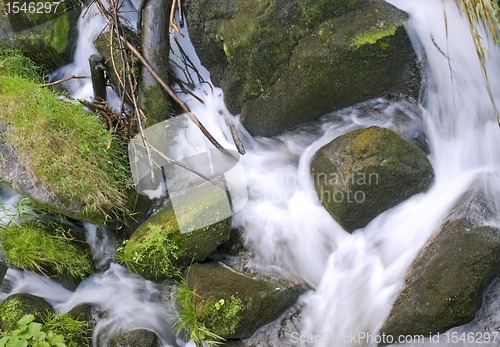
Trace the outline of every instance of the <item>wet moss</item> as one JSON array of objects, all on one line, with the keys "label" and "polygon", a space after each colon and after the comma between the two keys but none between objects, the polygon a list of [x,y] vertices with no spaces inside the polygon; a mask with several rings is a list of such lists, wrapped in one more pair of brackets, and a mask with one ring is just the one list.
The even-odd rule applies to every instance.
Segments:
[{"label": "wet moss", "polygon": [[52,307],[43,299],[33,295],[24,293],[9,295],[0,305],[0,315],[2,319],[3,331],[9,331],[14,329],[17,327],[17,323],[24,315],[29,314],[34,315],[34,322],[43,323],[47,312],[53,312]]},{"label": "wet moss", "polygon": [[169,101],[168,93],[157,83],[153,85],[148,87],[144,92],[144,102],[143,107],[145,114],[147,118],[146,127],[148,127],[167,119],[169,114],[169,109],[171,105]]},{"label": "wet moss", "polygon": [[205,302],[199,318],[201,321],[206,322],[207,328],[218,335],[223,336],[230,336],[236,334],[236,329],[240,327],[240,322],[242,318],[241,313],[246,307],[250,309],[252,300],[251,297],[245,305],[241,299],[231,295],[229,299],[220,299],[216,302],[213,298]]}]

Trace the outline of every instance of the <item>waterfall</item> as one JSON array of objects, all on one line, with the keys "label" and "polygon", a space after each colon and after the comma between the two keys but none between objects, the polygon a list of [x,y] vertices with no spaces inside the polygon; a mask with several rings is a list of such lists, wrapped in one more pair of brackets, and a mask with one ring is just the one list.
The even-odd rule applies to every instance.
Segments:
[{"label": "waterfall", "polygon": [[[424,244],[445,219],[458,198],[479,180],[494,195],[498,196],[500,184],[500,134],[467,23],[460,15],[454,1],[428,0],[413,1],[392,0],[388,2],[411,14],[407,28],[424,68],[423,90],[420,102],[410,100],[396,101],[383,98],[368,101],[324,116],[322,121],[273,138],[252,138],[241,125],[237,127],[248,152],[242,157],[249,194],[248,204],[233,217],[233,227],[243,228],[245,246],[256,255],[248,261],[247,267],[306,282],[312,288],[299,299],[302,307],[300,329],[295,336],[349,336],[360,333],[376,335],[390,312],[392,304],[402,288],[406,271]],[[409,121],[424,124],[431,152],[429,158],[435,170],[435,182],[427,192],[418,194],[380,215],[365,227],[348,235],[318,202],[309,171],[311,159],[317,150],[337,137],[350,131],[375,125],[394,129]],[[15,270],[9,270],[6,280],[12,284],[12,292],[29,292],[45,298],[63,313],[80,303],[91,302],[101,305],[109,314],[98,323],[95,335],[102,331],[101,342],[105,345],[113,333],[121,329],[144,327],[157,332],[166,344],[179,344],[170,328],[176,316],[165,314],[173,309],[166,298],[170,291],[129,273],[118,265],[112,264],[106,272],[93,275],[72,294],[49,280]],[[204,100],[204,105],[186,94],[181,97],[216,139],[226,148],[234,148],[224,117],[233,117],[235,125],[240,122],[226,110],[221,89],[202,83],[193,91]],[[60,69],[55,75],[59,78],[75,75],[88,75],[87,58],[96,51],[91,42],[101,31],[105,23],[92,8],[79,22],[80,37],[74,63]],[[500,321],[490,313],[497,303],[499,285],[493,287],[479,318],[468,326],[456,328],[463,332],[484,328],[484,322]],[[78,80],[66,84],[74,98],[88,98],[92,92],[90,81]],[[101,262],[112,254],[113,241],[100,237],[103,242],[94,246],[94,261]],[[176,38],[197,66],[203,78],[209,82],[209,73],[199,64],[187,36]],[[486,69],[491,76],[499,76],[500,62],[489,57]],[[190,143],[179,143],[176,150],[180,156],[192,154],[193,149]],[[341,340],[337,346],[355,346],[374,345],[364,341]],[[490,77],[491,87],[499,105],[500,80]],[[96,227],[87,225],[89,241],[97,242]],[[483,42],[492,56],[498,54],[498,49],[490,42]],[[331,344],[320,338],[312,344],[319,347]],[[446,12],[448,33],[444,23],[444,8]],[[491,201],[493,208],[499,207]]]}]

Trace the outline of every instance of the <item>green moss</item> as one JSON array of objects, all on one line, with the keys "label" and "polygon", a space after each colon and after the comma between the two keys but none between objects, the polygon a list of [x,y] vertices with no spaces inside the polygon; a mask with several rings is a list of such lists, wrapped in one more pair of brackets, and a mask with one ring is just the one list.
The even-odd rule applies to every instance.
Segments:
[{"label": "green moss", "polygon": [[118,260],[125,263],[129,269],[149,279],[174,276],[179,273],[178,267],[174,265],[173,260],[178,258],[179,248],[171,239],[169,234],[176,229],[173,223],[170,225],[149,225],[148,233],[144,234],[132,242],[126,242],[124,247],[120,248],[117,257]]},{"label": "green moss", "polygon": [[[238,298],[235,298],[233,294],[228,300],[221,299],[217,302],[206,302],[200,315],[199,319],[202,321],[207,322],[208,329],[215,332],[221,336],[229,336],[235,334],[236,330],[239,326],[242,317],[241,314],[245,307],[242,300]],[[247,307],[251,306],[251,297],[246,304]]]},{"label": "green moss", "polygon": [[53,33],[50,41],[50,45],[60,54],[61,54],[65,51],[68,44],[68,37],[70,26],[68,18],[66,14],[64,14],[59,16],[52,20],[53,26]]},{"label": "green moss", "polygon": [[3,326],[3,330],[9,331],[15,327],[17,322],[22,316],[22,311],[23,305],[20,301],[16,299],[6,300],[0,307],[0,315],[2,320]]},{"label": "green moss", "polygon": [[85,278],[93,272],[93,268],[90,252],[88,248],[79,246],[62,228],[52,228],[36,222],[29,222],[17,226],[3,227],[0,233],[0,251],[4,253],[8,262],[18,267],[32,271],[48,274],[52,273],[65,275],[67,274],[74,277]]},{"label": "green moss", "polygon": [[143,107],[147,118],[146,127],[148,127],[160,122],[168,118],[170,104],[168,100],[168,95],[158,82],[157,83],[147,88],[144,92],[144,103]]},{"label": "green moss", "polygon": [[[379,40],[385,37],[389,36],[393,36],[396,32],[398,26],[392,25],[391,26],[374,29],[363,32],[355,36],[352,40],[350,45],[351,49],[357,49],[364,45],[369,44],[375,44]],[[386,49],[389,46],[385,46]],[[387,45],[389,43],[384,43]]]},{"label": "green moss", "polygon": [[[30,81],[17,76],[9,76],[2,74],[0,78],[0,101],[3,107],[0,113],[0,123],[13,127],[5,136],[25,162],[29,163],[38,180],[50,191],[58,192],[60,203],[65,204],[83,202],[85,212],[91,221],[96,222],[95,215],[110,217],[127,213],[124,191],[130,185],[129,170],[124,146],[116,137],[112,136],[96,116],[86,112],[76,105],[58,99],[56,95]],[[0,66],[4,65],[4,71],[9,69],[6,60],[1,60]]]}]

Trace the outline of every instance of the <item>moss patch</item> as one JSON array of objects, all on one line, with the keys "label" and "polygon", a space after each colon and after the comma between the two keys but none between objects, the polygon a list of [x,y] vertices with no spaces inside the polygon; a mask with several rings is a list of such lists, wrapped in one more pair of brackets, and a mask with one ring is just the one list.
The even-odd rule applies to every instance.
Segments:
[{"label": "moss patch", "polygon": [[387,27],[374,29],[363,33],[359,34],[352,39],[351,44],[351,48],[357,49],[363,45],[368,44],[375,44],[379,40],[385,37],[389,36],[393,36],[396,32],[397,27],[395,25],[391,25]]},{"label": "moss patch", "polygon": [[24,293],[9,295],[0,305],[0,315],[2,319],[3,327],[3,331],[9,331],[16,328],[18,320],[22,318],[24,315],[29,314],[34,315],[34,321],[42,324],[48,312],[52,312],[52,307],[44,300],[36,296]]}]

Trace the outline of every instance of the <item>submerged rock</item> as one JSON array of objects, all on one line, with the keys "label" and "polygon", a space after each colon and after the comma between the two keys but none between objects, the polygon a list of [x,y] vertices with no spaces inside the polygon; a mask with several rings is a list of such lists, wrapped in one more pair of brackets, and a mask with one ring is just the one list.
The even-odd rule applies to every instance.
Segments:
[{"label": "submerged rock", "polygon": [[[150,217],[136,230],[124,248],[122,259],[130,270],[150,280],[161,280],[168,276],[176,275],[179,269],[189,265],[194,262],[201,262],[216,250],[218,246],[229,239],[231,223],[231,217],[223,218],[218,218],[227,201],[225,193],[222,197],[212,195],[209,186],[208,189],[189,193],[184,197],[185,201],[183,210],[175,210],[171,202]],[[212,220],[211,224],[186,232],[181,232],[179,225],[188,226],[199,220],[207,221]]]},{"label": "submerged rock", "polygon": [[490,284],[500,274],[500,229],[485,224],[480,220],[488,219],[489,209],[482,194],[466,194],[461,199],[446,222],[435,233],[420,252],[407,271],[404,288],[395,302],[388,318],[381,329],[380,334],[392,335],[395,341],[400,335],[426,335],[442,333],[453,327],[470,322],[481,307],[484,293]]},{"label": "submerged rock", "polygon": [[19,293],[8,296],[0,305],[0,315],[2,323],[2,331],[10,331],[17,328],[17,322],[25,315],[30,314],[34,316],[34,322],[43,323],[47,312],[52,312],[53,310],[51,305],[41,298],[27,293]]},{"label": "submerged rock", "polygon": [[232,113],[241,113],[243,123],[252,135],[273,136],[307,121],[317,120],[324,113],[389,93],[417,96],[420,78],[415,54],[404,27],[407,14],[381,0],[325,1],[276,0],[264,2],[243,0],[195,1],[187,1],[187,18],[193,44],[203,65],[207,67],[211,74],[212,81],[223,88],[226,105]]},{"label": "submerged rock", "polygon": [[121,334],[114,338],[111,342],[111,347],[158,347],[162,346],[158,337],[154,332],[148,330],[142,329],[137,329]]},{"label": "submerged rock", "polygon": [[294,304],[304,289],[301,285],[260,279],[254,279],[240,274],[217,262],[212,262],[201,264],[194,264],[187,272],[187,283],[190,290],[194,292],[193,301],[196,310],[197,320],[206,326],[209,331],[225,339],[243,338],[251,336],[259,327],[276,319],[288,308]]},{"label": "submerged rock", "polygon": [[335,139],[320,149],[313,158],[311,164],[311,172],[316,190],[323,205],[344,229],[349,232],[365,226],[380,213],[395,206],[415,194],[425,191],[430,185],[434,177],[434,171],[424,152],[416,146],[401,138],[392,131],[384,128],[371,127],[350,132]]}]

